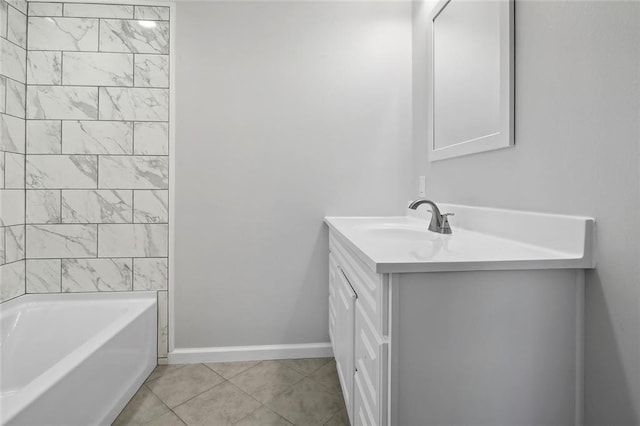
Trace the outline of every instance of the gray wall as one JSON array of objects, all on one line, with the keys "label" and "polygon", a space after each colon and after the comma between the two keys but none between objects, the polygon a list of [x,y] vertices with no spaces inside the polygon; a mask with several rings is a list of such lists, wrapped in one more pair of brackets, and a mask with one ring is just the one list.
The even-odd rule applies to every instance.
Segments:
[{"label": "gray wall", "polygon": [[597,218],[598,268],[587,273],[586,297],[585,424],[640,424],[640,274],[638,261],[640,257],[639,140],[640,2],[517,1],[516,6],[516,147],[432,163],[427,162],[426,147],[427,133],[428,13],[433,4],[418,2],[414,4],[413,96],[414,182],[419,175],[427,175],[427,195],[437,201],[592,216]]},{"label": "gray wall", "polygon": [[408,198],[411,145],[411,4],[384,2],[246,2],[179,3],[177,13],[177,78],[175,320],[177,348],[328,342],[327,308],[328,235],[322,221],[325,215],[384,215],[401,213]]}]

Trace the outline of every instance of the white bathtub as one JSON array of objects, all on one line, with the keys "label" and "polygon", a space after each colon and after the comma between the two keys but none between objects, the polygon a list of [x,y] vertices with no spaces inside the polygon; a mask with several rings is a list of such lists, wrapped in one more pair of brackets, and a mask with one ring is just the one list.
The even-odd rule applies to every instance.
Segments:
[{"label": "white bathtub", "polygon": [[156,292],[129,292],[125,293],[103,293],[27,295],[0,304],[0,425],[65,425],[109,425],[157,364],[156,344],[157,311]]}]

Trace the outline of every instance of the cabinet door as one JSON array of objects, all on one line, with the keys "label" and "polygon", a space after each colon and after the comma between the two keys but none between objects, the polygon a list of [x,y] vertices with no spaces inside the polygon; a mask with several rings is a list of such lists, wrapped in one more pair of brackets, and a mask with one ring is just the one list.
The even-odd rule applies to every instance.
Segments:
[{"label": "cabinet door", "polygon": [[353,406],[354,355],[354,335],[355,313],[355,305],[356,295],[348,281],[339,267],[337,273],[337,278],[335,306],[336,321],[335,323],[333,348],[336,361],[336,365],[349,417],[352,420]]},{"label": "cabinet door", "polygon": [[356,372],[355,401],[355,409],[358,420],[354,423],[380,426],[386,424],[387,388],[387,364],[388,344],[378,333],[373,323],[368,317],[359,299],[356,304],[355,327],[355,348],[354,359]]}]

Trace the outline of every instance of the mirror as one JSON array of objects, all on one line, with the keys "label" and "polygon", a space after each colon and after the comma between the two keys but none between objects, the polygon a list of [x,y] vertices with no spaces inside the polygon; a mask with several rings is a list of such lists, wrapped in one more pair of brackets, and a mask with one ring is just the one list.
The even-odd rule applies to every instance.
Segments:
[{"label": "mirror", "polygon": [[443,0],[436,5],[431,15],[432,33],[431,55],[430,102],[429,161],[435,161],[514,145],[513,125],[514,121],[513,104],[513,0]]}]

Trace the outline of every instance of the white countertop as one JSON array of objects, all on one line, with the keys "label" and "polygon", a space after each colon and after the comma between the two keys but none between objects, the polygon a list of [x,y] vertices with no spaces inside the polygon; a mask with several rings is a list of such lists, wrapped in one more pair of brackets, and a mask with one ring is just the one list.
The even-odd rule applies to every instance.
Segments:
[{"label": "white countertop", "polygon": [[325,221],[338,239],[352,252],[378,273],[402,273],[491,270],[556,269],[583,269],[595,267],[594,246],[594,220],[589,218],[481,208],[442,204],[441,212],[453,212],[457,215],[450,218],[453,235],[438,234],[427,230],[430,213],[409,211],[410,216],[380,217],[326,217]]}]

